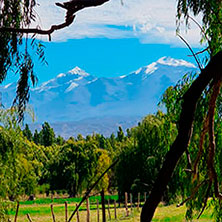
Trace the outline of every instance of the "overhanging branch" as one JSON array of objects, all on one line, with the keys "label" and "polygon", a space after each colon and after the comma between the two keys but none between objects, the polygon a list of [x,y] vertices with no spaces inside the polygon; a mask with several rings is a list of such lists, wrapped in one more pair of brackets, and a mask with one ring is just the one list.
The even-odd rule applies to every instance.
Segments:
[{"label": "overhanging branch", "polygon": [[20,33],[31,34],[31,33],[35,34],[48,35],[49,37],[49,41],[51,41],[51,34],[55,31],[67,27],[72,24],[73,20],[74,22],[75,15],[71,15],[68,19],[67,18],[65,22],[58,25],[52,25],[50,29],[46,30],[44,30],[36,28],[18,28],[4,27],[0,28],[0,32],[5,32]]},{"label": "overhanging branch", "polygon": [[66,15],[65,22],[62,23],[57,25],[52,25],[50,29],[45,30],[37,28],[24,28],[4,27],[0,27],[0,32],[23,33],[26,34],[33,34],[48,35],[49,37],[49,41],[51,41],[51,35],[54,31],[62,29],[72,24],[75,18],[75,13],[80,10],[87,7],[95,7],[104,4],[104,3],[110,1],[108,0],[70,0],[72,1],[61,3],[56,3],[57,6],[61,7],[66,10],[67,10]]}]

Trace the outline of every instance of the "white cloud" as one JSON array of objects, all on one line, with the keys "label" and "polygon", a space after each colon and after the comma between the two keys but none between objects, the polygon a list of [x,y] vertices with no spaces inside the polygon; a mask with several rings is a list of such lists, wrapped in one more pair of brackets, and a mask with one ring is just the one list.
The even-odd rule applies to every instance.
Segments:
[{"label": "white cloud", "polygon": [[[176,24],[175,20],[176,8],[176,2],[171,0],[123,0],[124,5],[121,5],[121,0],[110,0],[110,1],[101,6],[94,8],[88,8],[78,12],[74,23],[69,27],[55,32],[52,36],[53,41],[66,41],[67,39],[71,39],[89,37],[125,38],[133,37],[137,37],[144,43],[168,43],[176,45],[181,44],[179,39],[176,36]],[[55,0],[39,0],[40,7],[39,5],[36,10],[41,19],[39,23],[42,28],[48,28],[53,24],[57,24],[63,22],[65,13],[64,9],[55,6]],[[200,36],[200,32],[197,27],[193,26],[187,33],[183,29],[181,32],[184,37],[192,44],[198,44]]]}]

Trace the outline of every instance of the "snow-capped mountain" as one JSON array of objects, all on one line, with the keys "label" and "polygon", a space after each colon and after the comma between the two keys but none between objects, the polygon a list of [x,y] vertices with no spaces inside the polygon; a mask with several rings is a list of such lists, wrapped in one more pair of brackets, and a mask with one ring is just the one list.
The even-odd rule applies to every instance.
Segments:
[{"label": "snow-capped mountain", "polygon": [[[55,78],[50,80],[31,90],[30,95],[30,103],[34,108],[38,122],[48,121],[52,123],[59,122],[66,122],[79,121],[85,119],[96,119],[96,123],[99,124],[98,118],[102,121],[102,117],[110,117],[127,118],[142,117],[157,110],[157,104],[162,94],[167,87],[174,84],[185,74],[196,69],[194,65],[186,61],[165,57],[164,57],[127,75],[123,75],[119,77],[108,78],[104,77],[100,78],[90,75],[78,67],[76,67],[66,73],[60,73]],[[2,94],[2,102],[6,107],[10,106],[15,94],[17,84],[13,83],[0,87],[0,91]]]}]

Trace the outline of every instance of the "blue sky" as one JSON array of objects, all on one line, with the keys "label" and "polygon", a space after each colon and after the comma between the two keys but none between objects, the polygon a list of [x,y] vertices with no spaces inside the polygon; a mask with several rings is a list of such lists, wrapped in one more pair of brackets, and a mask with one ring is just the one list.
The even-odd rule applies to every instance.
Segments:
[{"label": "blue sky", "polygon": [[[188,50],[176,35],[176,2],[171,0],[123,0],[123,6],[120,0],[112,0],[99,7],[86,9],[79,11],[73,24],[67,28],[55,32],[52,36],[52,42],[49,42],[47,38],[43,36],[36,36],[43,42],[46,47],[45,52],[47,61],[49,65],[45,66],[41,64],[35,59],[35,71],[39,80],[39,84],[52,78],[60,73],[70,71],[73,67],[78,66],[91,74],[98,76],[118,76],[127,74],[164,56],[169,56],[174,58],[183,59],[195,63],[194,59],[187,56],[190,52]],[[33,25],[33,27],[39,26],[43,29],[48,29],[51,25],[63,22],[65,11],[61,8],[55,6],[55,0],[38,0],[38,5],[36,9],[38,19]],[[199,46],[200,32],[192,22],[189,29],[182,25],[180,32],[182,36],[186,38],[195,51],[198,51]],[[12,81],[13,78],[8,78],[5,83]]]},{"label": "blue sky", "polygon": [[194,58],[186,56],[190,54],[189,49],[182,47],[173,47],[168,44],[143,44],[136,38],[119,39],[97,38],[86,38],[82,39],[78,39],[70,40],[66,42],[44,43],[46,47],[45,53],[48,66],[36,63],[36,73],[39,78],[39,84],[42,82],[54,77],[60,73],[69,71],[76,66],[78,66],[87,72],[93,75],[110,77],[113,76],[118,76],[127,74],[143,66],[147,65],[163,56],[169,56],[174,58],[183,59],[195,63]]}]

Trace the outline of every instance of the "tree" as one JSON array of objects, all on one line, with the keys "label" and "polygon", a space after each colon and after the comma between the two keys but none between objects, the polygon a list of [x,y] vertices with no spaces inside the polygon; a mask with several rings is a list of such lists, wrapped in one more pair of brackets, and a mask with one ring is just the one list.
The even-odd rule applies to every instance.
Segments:
[{"label": "tree", "polygon": [[141,215],[141,222],[151,221],[155,210],[163,194],[177,164],[182,155],[187,149],[190,140],[192,135],[192,130],[197,104],[199,99],[206,88],[210,87],[210,94],[208,114],[205,119],[206,119],[207,130],[209,135],[209,140],[208,159],[207,163],[208,173],[207,173],[209,189],[213,189],[214,196],[219,199],[221,199],[217,177],[214,165],[215,150],[214,125],[214,119],[216,100],[220,92],[221,80],[220,70],[222,69],[220,62],[222,58],[221,43],[222,17],[222,4],[220,0],[212,1],[198,1],[194,0],[190,1],[182,0],[178,0],[178,18],[179,20],[183,14],[188,22],[190,11],[197,15],[202,13],[203,29],[202,27],[203,36],[208,42],[208,49],[210,54],[211,60],[204,69],[200,67],[201,71],[200,75],[195,80],[182,97],[182,108],[178,124],[178,133],[177,137],[166,156],[165,160],[150,194],[143,208]]},{"label": "tree", "polygon": [[40,136],[37,130],[35,129],[33,137],[33,141],[37,144],[40,144]]},{"label": "tree", "polygon": [[64,145],[65,141],[63,137],[59,135],[56,139],[56,144],[61,145],[61,146]]},{"label": "tree", "polygon": [[[20,50],[21,47],[27,39],[23,39],[23,34],[14,32],[7,32],[1,31],[0,34],[1,43],[0,56],[0,84],[5,79],[9,71],[9,70],[13,68],[14,72],[20,74],[20,78],[18,82],[17,95],[14,101],[14,104],[18,104],[19,109],[19,113],[20,119],[22,119],[25,108],[26,103],[29,98],[29,81],[31,81],[33,85],[36,83],[36,78],[33,71],[33,63],[29,52],[28,51],[27,46],[25,50]],[[11,0],[0,0],[0,29],[5,28],[9,28],[16,29],[25,26],[29,26],[35,18],[33,12],[33,8],[36,3],[34,0],[27,0],[24,2],[21,0],[17,1]],[[37,45],[36,53],[43,53],[40,45]]]},{"label": "tree", "polygon": [[[99,155],[97,162],[97,166],[95,170],[96,171],[95,174],[94,181],[97,181],[99,177],[110,165],[110,158],[107,151],[102,149],[98,149],[97,151],[98,157]],[[105,174],[103,177],[95,187],[96,190],[100,192],[101,196],[102,214],[102,221],[104,222],[106,221],[105,204],[105,191],[107,191],[109,186],[109,178],[108,174]]]},{"label": "tree", "polygon": [[44,122],[43,126],[42,124],[42,129],[40,133],[42,137],[41,139],[42,139],[41,141],[42,145],[47,146],[51,146],[55,141],[55,134],[53,128],[51,128],[48,122]]},{"label": "tree", "polygon": [[[123,198],[125,192],[136,194],[139,192],[142,193],[149,191],[152,187],[163,161],[163,157],[164,157],[169,147],[175,136],[175,125],[166,120],[166,116],[163,113],[159,112],[155,115],[149,115],[144,118],[142,122],[138,126],[131,129],[130,135],[132,135],[130,140],[123,143],[123,147],[120,154],[118,155],[120,160],[116,168],[117,185],[119,193]],[[176,187],[178,184],[175,178],[166,191],[173,190],[173,194],[175,194],[177,189],[171,189],[172,186]],[[165,193],[164,200],[167,202],[174,196],[169,194]]]},{"label": "tree", "polygon": [[121,126],[119,126],[119,129],[117,133],[117,141],[122,142],[124,140],[124,136],[125,136]]},{"label": "tree", "polygon": [[[177,163],[182,155],[187,149],[192,133],[192,129],[196,107],[199,98],[204,90],[212,80],[217,80],[216,78],[219,74],[221,69],[220,64],[222,57],[222,52],[220,52],[214,56],[206,67],[201,73],[191,86],[186,92],[183,97],[183,101],[182,108],[178,125],[178,133],[177,137],[166,156],[165,160],[161,169],[158,177],[155,183],[152,191],[148,199],[143,208],[141,216],[141,221],[151,221],[154,212],[157,206],[160,201],[163,194],[175,168]],[[215,106],[209,106],[212,108]]]},{"label": "tree", "polygon": [[32,140],[32,133],[30,129],[29,128],[28,124],[25,124],[25,127],[23,131],[23,135],[30,141]]},{"label": "tree", "polygon": [[34,193],[35,191],[40,174],[41,163],[37,159],[38,153],[38,149],[25,138],[21,130],[19,125],[17,125],[16,118],[17,114],[12,110],[0,110],[1,113],[0,118],[0,122],[2,126],[0,128],[0,199],[4,198],[14,200],[20,195],[24,194],[29,195]]},{"label": "tree", "polygon": [[[206,90],[201,96],[197,104],[192,132],[192,136],[186,152],[182,157],[177,167],[181,169],[178,175],[178,181],[180,181],[183,200],[178,206],[182,206],[185,202],[187,206],[187,211],[186,216],[188,220],[192,219],[196,214],[199,219],[207,203],[208,198],[215,195],[213,189],[208,182],[208,171],[209,173],[208,164],[208,152],[209,142],[207,139],[203,140],[206,135],[207,137],[205,117],[208,110],[208,106],[210,97]],[[181,102],[179,98],[183,95],[195,79],[194,75],[185,75],[183,79],[174,87],[168,88],[164,94],[162,101],[167,108],[167,115],[169,120],[176,123],[179,117]],[[215,156],[214,167],[217,174],[218,181],[222,181],[221,174],[221,145],[221,127],[222,127],[220,119],[221,113],[221,97],[219,97],[216,105],[215,116],[215,133],[216,137],[215,144],[216,147],[215,152],[218,154]],[[220,215],[217,211],[220,209],[216,197],[211,201],[211,205],[214,206],[214,217],[220,221]]]},{"label": "tree", "polygon": [[68,140],[61,148],[56,155],[52,160],[49,166],[49,172],[48,176],[49,176],[48,180],[50,184],[52,190],[59,190],[63,189],[67,190],[70,196],[75,196],[80,193],[89,186],[90,182],[94,176],[95,169],[97,161],[97,156],[95,151],[97,148],[93,142],[85,142],[84,140],[76,141]]}]

